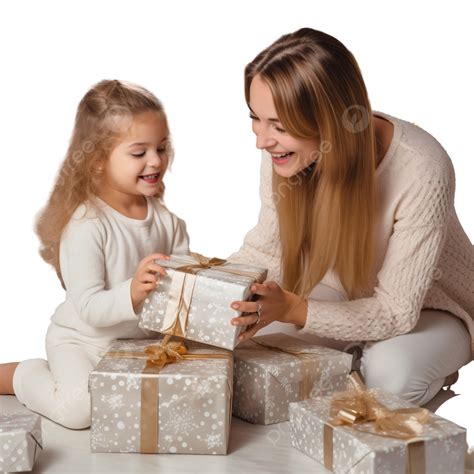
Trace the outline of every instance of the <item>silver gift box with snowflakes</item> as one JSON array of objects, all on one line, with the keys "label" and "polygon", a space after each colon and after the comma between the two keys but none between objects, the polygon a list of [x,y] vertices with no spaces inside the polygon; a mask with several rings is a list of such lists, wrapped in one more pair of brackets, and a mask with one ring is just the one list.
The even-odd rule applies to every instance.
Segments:
[{"label": "silver gift box with snowflakes", "polygon": [[[430,414],[430,420],[423,428],[418,439],[423,440],[421,450],[417,453],[422,459],[410,466],[409,444],[406,440],[360,431],[361,428],[374,432],[373,424],[367,423],[353,426],[333,426],[331,432],[331,440],[326,447],[331,449],[329,456],[331,463],[325,467],[335,473],[370,474],[386,473],[395,474],[458,474],[464,473],[464,459],[466,447],[466,433],[465,429],[434,414]],[[324,396],[290,404],[290,435],[293,446],[325,466],[325,424],[331,420],[330,412],[331,396]],[[378,401],[390,409],[412,408],[416,406],[382,389],[374,389]]]},{"label": "silver gift box with snowflakes", "polygon": [[36,460],[42,449],[42,442],[41,419],[40,415],[31,412],[20,411],[6,414],[0,414],[0,472],[14,472],[31,471]]},{"label": "silver gift box with snowflakes", "polygon": [[[89,377],[89,389],[91,396],[91,452],[150,453],[226,454],[230,430],[232,395],[232,352],[186,340],[187,353],[198,359],[180,360],[167,364],[156,373],[147,373],[147,360],[104,355]],[[134,339],[115,340],[108,352],[127,351],[142,352],[147,345],[158,343],[157,339],[138,340]],[[142,410],[145,399],[157,412],[151,417]],[[156,393],[148,391],[150,382],[156,384]],[[156,442],[151,441],[150,430],[155,430]],[[146,451],[143,446],[150,443],[154,445]],[[223,358],[215,358],[216,354]]]},{"label": "silver gift box with snowflakes", "polygon": [[[235,263],[226,263],[222,266],[199,270],[198,274],[194,275],[176,270],[177,268],[197,263],[191,256],[172,255],[170,260],[156,259],[156,263],[166,268],[167,276],[162,278],[157,289],[152,292],[144,302],[139,314],[139,326],[145,329],[156,331],[165,334],[173,334],[173,321],[178,321],[184,333],[174,332],[176,335],[207,344],[232,350],[238,344],[238,337],[243,327],[230,325],[230,321],[233,317],[240,316],[241,312],[235,310],[230,307],[232,300],[248,300],[252,295],[250,290],[252,283],[264,281],[267,275],[267,270],[263,268],[245,264]],[[182,291],[183,300],[178,311],[178,295]],[[232,274],[232,270],[242,274]]]},{"label": "silver gift box with snowflakes", "polygon": [[281,333],[275,333],[255,337],[241,343],[234,351],[234,390],[233,415],[256,424],[271,424],[288,421],[288,407],[290,402],[300,401],[309,397],[332,393],[333,391],[342,389],[346,383],[346,378],[351,369],[352,355],[329,348],[315,345],[298,338]]}]

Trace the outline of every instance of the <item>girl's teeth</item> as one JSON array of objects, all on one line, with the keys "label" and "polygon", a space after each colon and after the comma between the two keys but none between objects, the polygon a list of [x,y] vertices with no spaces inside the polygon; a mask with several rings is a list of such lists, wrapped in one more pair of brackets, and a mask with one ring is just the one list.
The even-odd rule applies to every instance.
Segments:
[{"label": "girl's teeth", "polygon": [[276,155],[272,155],[273,157],[278,158],[283,158],[288,156],[293,152],[289,152],[287,153]]}]

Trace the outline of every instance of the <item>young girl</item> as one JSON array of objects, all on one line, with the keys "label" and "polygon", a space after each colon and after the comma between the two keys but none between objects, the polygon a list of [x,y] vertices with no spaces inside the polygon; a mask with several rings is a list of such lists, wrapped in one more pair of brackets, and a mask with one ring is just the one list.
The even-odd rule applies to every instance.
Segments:
[{"label": "young girl", "polygon": [[144,88],[115,80],[104,80],[95,85],[80,102],[70,146],[47,205],[37,219],[36,230],[41,242],[40,256],[54,267],[66,293],[66,300],[56,308],[46,335],[47,360],[39,359],[0,365],[0,394],[15,394],[18,400],[29,408],[69,428],[78,429],[90,426],[90,400],[88,392],[88,376],[110,343],[117,338],[147,338],[150,334],[138,327],[137,313],[144,300],[167,272],[152,261],[157,258],[166,258],[170,254],[189,254],[189,241],[184,222],[168,210],[162,202],[164,190],[163,177],[172,158],[172,151],[165,112],[159,100]]}]

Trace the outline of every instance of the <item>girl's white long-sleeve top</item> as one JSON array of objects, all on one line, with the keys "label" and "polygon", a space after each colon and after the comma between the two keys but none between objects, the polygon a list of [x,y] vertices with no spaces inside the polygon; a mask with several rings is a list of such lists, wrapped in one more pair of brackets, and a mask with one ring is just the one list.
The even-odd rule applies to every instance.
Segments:
[{"label": "girl's white long-sleeve top", "polygon": [[51,320],[54,324],[73,329],[85,336],[107,340],[122,337],[147,337],[149,333],[137,327],[138,318],[133,309],[131,297],[131,283],[139,262],[151,253],[176,254],[189,254],[189,239],[184,222],[171,212],[157,198],[147,197],[147,217],[143,220],[130,218],[122,214],[98,198],[96,199],[100,212],[95,211],[93,206],[82,204],[77,208],[63,232],[60,244],[60,267],[66,290],[66,300],[58,306]]},{"label": "girl's white long-sleeve top", "polygon": [[[306,323],[299,331],[339,340],[380,340],[406,333],[413,329],[423,308],[441,309],[449,312],[463,320],[474,341],[474,249],[459,221],[454,207],[455,175],[450,158],[438,141],[427,132],[414,124],[381,112],[373,112],[394,124],[393,138],[386,154],[376,170],[378,194],[376,268],[373,293],[350,301],[339,279],[332,269],[324,277],[320,283],[338,291],[346,301],[322,301],[309,297]],[[272,165],[270,156],[263,151],[260,188],[261,208],[257,225],[248,232],[239,251],[227,259],[238,262],[251,262],[269,269],[268,279],[281,282],[281,246],[279,237],[278,218],[272,194]],[[470,346],[474,356],[474,343]]]}]

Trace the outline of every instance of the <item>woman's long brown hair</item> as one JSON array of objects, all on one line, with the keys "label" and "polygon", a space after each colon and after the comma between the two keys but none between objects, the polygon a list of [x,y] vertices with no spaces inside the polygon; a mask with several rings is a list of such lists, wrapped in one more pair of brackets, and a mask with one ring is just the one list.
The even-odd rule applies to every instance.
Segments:
[{"label": "woman's long brown hair", "polygon": [[289,178],[281,177],[273,171],[273,197],[279,218],[279,228],[282,251],[281,269],[284,288],[306,297],[330,269],[336,273],[350,299],[369,295],[374,286],[373,264],[374,256],[374,231],[376,214],[375,187],[376,145],[370,103],[361,72],[353,55],[342,43],[330,35],[308,28],[303,28],[293,33],[284,35],[260,53],[245,69],[245,96],[249,104],[251,80],[258,74],[269,86],[280,122],[289,134],[298,138],[315,140],[320,146],[313,151],[314,160],[311,165],[295,176]]}]

